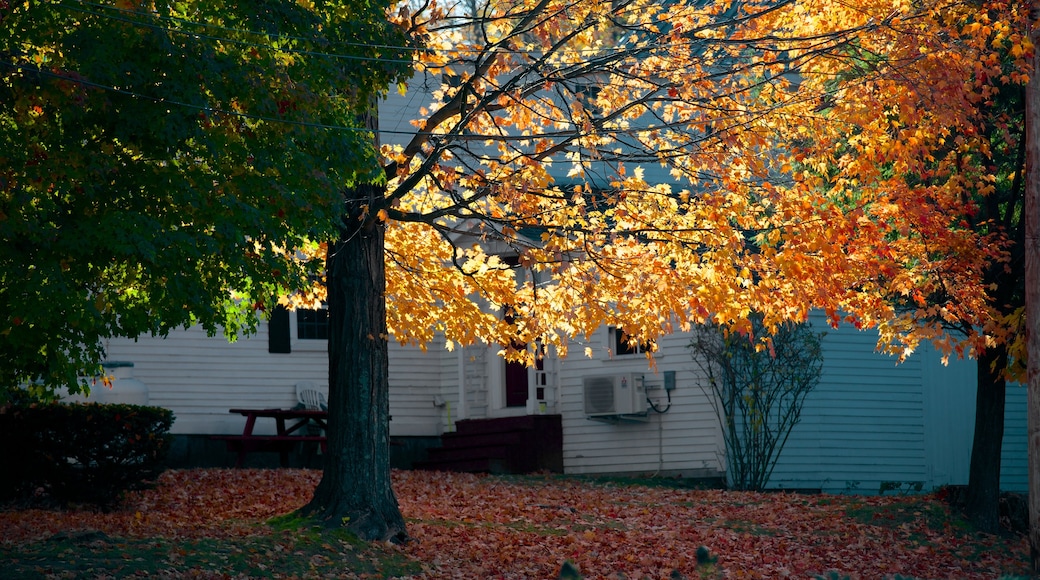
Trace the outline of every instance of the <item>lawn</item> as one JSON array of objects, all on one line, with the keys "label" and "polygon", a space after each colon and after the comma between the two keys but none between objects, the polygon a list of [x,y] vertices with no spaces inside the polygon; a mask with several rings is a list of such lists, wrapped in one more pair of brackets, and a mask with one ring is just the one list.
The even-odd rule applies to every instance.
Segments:
[{"label": "lawn", "polygon": [[[976,534],[934,496],[876,497],[739,492],[686,489],[662,481],[603,481],[555,476],[502,477],[430,472],[394,472],[395,490],[413,540],[402,546],[359,543],[343,533],[306,529],[273,518],[306,503],[321,474],[312,470],[211,470],[166,471],[154,489],[131,493],[120,509],[105,514],[87,508],[59,510],[9,507],[0,513],[0,578],[330,578],[553,578],[567,559],[587,578],[857,578],[870,579],[891,577],[981,579],[1027,573],[1028,546],[1025,537]],[[703,546],[718,560],[710,566],[697,566],[697,550]]]}]

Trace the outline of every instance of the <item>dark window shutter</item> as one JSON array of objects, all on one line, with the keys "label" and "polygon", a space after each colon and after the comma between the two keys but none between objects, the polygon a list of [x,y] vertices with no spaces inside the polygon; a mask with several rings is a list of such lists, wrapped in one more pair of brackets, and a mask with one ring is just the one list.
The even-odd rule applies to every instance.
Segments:
[{"label": "dark window shutter", "polygon": [[289,312],[284,306],[277,306],[272,310],[269,322],[269,353],[291,353],[290,330],[290,325]]}]

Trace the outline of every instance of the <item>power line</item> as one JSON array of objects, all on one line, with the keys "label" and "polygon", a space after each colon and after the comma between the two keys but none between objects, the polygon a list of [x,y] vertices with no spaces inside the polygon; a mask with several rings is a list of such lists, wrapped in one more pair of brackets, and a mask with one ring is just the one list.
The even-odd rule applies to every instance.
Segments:
[{"label": "power line", "polygon": [[[362,128],[293,120],[224,109],[189,103],[168,98],[151,96],[113,86],[87,80],[83,78],[72,78],[35,67],[2,61],[0,64],[25,72],[31,73],[131,97],[150,101],[158,104],[169,105],[198,111],[211,115],[225,115],[254,120],[318,129],[373,133],[372,130]],[[409,135],[415,134],[410,132],[396,132]]]},{"label": "power line", "polygon": [[[461,134],[440,133],[423,131],[374,130],[365,128],[336,125],[280,118],[189,103],[164,97],[156,97],[101,83],[94,82],[80,77],[73,78],[32,66],[0,61],[2,65],[21,71],[119,94],[164,105],[180,107],[205,113],[209,115],[225,115],[277,124],[281,124],[326,130],[372,133],[378,133],[383,135],[418,136],[428,137],[432,139],[445,138],[455,141],[492,141],[507,142],[530,141],[546,138],[572,138],[579,129],[549,132],[529,135],[484,134],[465,133]],[[638,135],[658,132],[667,128],[658,126],[623,129],[613,129],[601,128],[599,134],[610,135]]]},{"label": "power line", "polygon": [[[139,10],[133,10],[79,0],[79,4],[101,10],[107,10],[135,16],[142,16],[175,23],[202,28],[213,29],[229,33],[262,37],[271,37],[270,33],[194,21],[177,17],[160,15],[157,11],[148,12]],[[331,41],[324,39],[279,34],[277,38],[317,44],[325,44],[389,50],[414,51],[435,51],[422,47],[372,44],[346,41]],[[194,35],[213,39],[231,42],[236,42],[228,37],[221,37],[201,34],[151,25],[142,22],[125,19],[120,19],[126,22],[148,26],[168,31]],[[101,17],[114,18],[110,16],[61,4],[67,8],[93,14]],[[253,46],[269,46],[261,43],[244,43]],[[342,55],[325,54],[328,56],[350,56]],[[320,55],[325,53],[314,53]]]}]

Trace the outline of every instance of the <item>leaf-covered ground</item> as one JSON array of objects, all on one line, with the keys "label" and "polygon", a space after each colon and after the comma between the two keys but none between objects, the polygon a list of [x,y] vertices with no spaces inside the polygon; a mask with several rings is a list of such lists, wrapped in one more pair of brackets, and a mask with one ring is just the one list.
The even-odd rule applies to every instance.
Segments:
[{"label": "leaf-covered ground", "polygon": [[[832,571],[862,579],[888,577],[983,579],[1026,573],[1028,547],[1025,538],[974,534],[939,501],[929,497],[869,497],[735,492],[621,484],[550,476],[504,477],[428,472],[394,472],[395,490],[414,541],[400,547],[363,545],[334,537],[273,529],[266,520],[293,510],[308,500],[321,472],[310,470],[168,470],[155,489],[132,493],[121,509],[108,514],[86,509],[50,510],[9,508],[0,513],[0,559],[7,562],[0,576],[37,577],[146,576],[155,577],[312,577],[517,578],[553,578],[565,560],[571,560],[587,578],[668,578],[676,572],[686,577],[763,578],[809,578]],[[696,568],[696,550],[706,545],[718,559],[713,568]]]}]

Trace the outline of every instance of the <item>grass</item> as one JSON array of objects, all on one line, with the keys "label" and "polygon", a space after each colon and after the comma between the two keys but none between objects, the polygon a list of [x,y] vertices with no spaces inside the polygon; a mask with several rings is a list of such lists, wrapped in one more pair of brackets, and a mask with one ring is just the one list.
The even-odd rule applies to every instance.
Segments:
[{"label": "grass", "polygon": [[937,532],[943,532],[948,526],[964,531],[970,530],[970,524],[958,515],[936,503],[926,504],[918,504],[912,503],[875,505],[853,501],[844,508],[846,516],[861,524],[895,528],[913,523],[918,524],[923,522],[928,529]]},{"label": "grass", "polygon": [[410,576],[421,572],[420,564],[400,553],[376,544],[361,543],[341,532],[315,529],[278,530],[258,525],[257,534],[245,537],[184,539],[110,537],[100,532],[62,534],[34,543],[0,547],[0,561],[4,562],[0,577],[7,579],[37,579],[42,578],[89,579],[109,577],[208,578],[314,578],[361,577],[381,578]]}]

